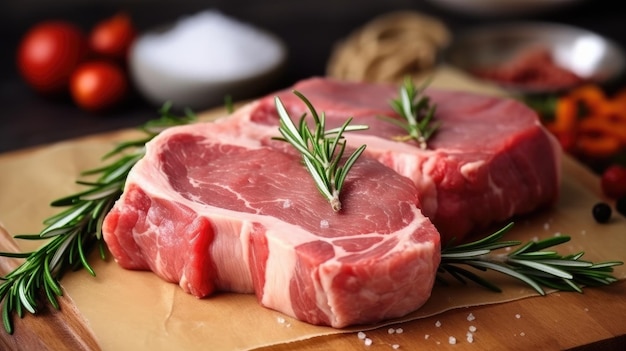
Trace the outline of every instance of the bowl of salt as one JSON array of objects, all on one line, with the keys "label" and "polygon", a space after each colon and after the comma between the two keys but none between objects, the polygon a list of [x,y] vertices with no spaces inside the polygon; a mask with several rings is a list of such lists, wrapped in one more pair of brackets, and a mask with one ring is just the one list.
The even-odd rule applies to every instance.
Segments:
[{"label": "bowl of salt", "polygon": [[238,99],[248,98],[261,93],[278,77],[286,59],[286,48],[280,39],[270,33],[215,11],[207,10],[181,19],[171,25],[143,33],[135,41],[129,52],[129,70],[134,83],[138,90],[149,102],[160,106],[167,102],[176,108],[187,108],[198,110],[223,105],[227,98]]}]

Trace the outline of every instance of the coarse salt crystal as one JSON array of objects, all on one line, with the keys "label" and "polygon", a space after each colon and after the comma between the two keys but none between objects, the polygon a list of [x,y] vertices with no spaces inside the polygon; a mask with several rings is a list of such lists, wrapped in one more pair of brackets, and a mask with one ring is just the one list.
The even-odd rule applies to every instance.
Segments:
[{"label": "coarse salt crystal", "polygon": [[403,329],[402,328],[398,328],[394,331],[398,334],[399,334],[403,333]]},{"label": "coarse salt crystal", "polygon": [[393,344],[392,347],[394,349],[399,349],[400,347],[400,345],[398,344]]},{"label": "coarse salt crystal", "polygon": [[373,342],[370,338],[365,338],[364,340],[364,344],[367,346],[371,346]]},{"label": "coarse salt crystal", "polygon": [[436,327],[441,327],[442,324],[438,319],[435,324]]},{"label": "coarse salt crystal", "polygon": [[393,328],[389,328],[388,330],[388,334],[393,334],[395,333],[395,329]]},{"label": "coarse salt crystal", "polygon": [[473,334],[469,333],[467,333],[466,338],[467,342],[469,343],[473,343]]},{"label": "coarse salt crystal", "polygon": [[328,220],[323,219],[323,220],[320,221],[320,228],[327,229],[325,228],[329,228],[329,224]]},{"label": "coarse salt crystal", "polygon": [[520,335],[521,336],[525,336],[525,332],[521,332]]},{"label": "coarse salt crystal", "polygon": [[469,321],[473,321],[475,320],[475,316],[471,313],[469,313],[468,317],[467,315],[467,320]]},{"label": "coarse salt crystal", "polygon": [[358,332],[357,334],[357,337],[362,340],[366,338],[366,334],[365,333],[361,331],[362,332]]},{"label": "coarse salt crystal", "polygon": [[429,334],[425,334],[424,337],[425,340],[429,339],[430,335]]},{"label": "coarse salt crystal", "polygon": [[450,336],[448,340],[449,344],[456,344],[456,338],[454,336]]},{"label": "coarse salt crystal", "polygon": [[283,201],[283,206],[282,204],[283,209],[286,209],[291,207],[292,205],[292,201],[288,199]]},{"label": "coarse salt crystal", "polygon": [[472,326],[469,326],[469,331],[473,333],[474,331],[475,333],[477,329],[474,325],[470,325]]},{"label": "coarse salt crystal", "polygon": [[520,314],[516,314],[515,317],[516,319],[520,319],[521,317],[521,315]]},{"label": "coarse salt crystal", "polygon": [[283,324],[285,323],[285,318],[281,317],[277,317],[277,319],[278,323]]}]

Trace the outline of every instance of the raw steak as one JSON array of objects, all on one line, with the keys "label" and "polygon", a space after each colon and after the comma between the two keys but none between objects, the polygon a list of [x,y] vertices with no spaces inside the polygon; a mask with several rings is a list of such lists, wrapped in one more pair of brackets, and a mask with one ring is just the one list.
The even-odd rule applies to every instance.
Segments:
[{"label": "raw steak", "polygon": [[104,238],[115,260],[126,269],[151,270],[166,281],[177,283],[188,293],[201,297],[220,291],[255,293],[262,305],[310,323],[337,327],[374,322],[404,315],[419,308],[429,298],[440,258],[440,237],[434,226],[419,210],[418,192],[411,181],[373,159],[361,156],[349,174],[341,198],[344,208],[335,214],[329,204],[319,193],[299,157],[288,149],[286,143],[259,137],[266,133],[263,127],[237,119],[226,119],[216,123],[205,123],[168,129],[148,144],[146,156],[131,170],[123,195],[106,218],[103,227]]},{"label": "raw steak", "polygon": [[292,93],[292,89],[298,90],[308,98],[319,112],[325,112],[328,128],[336,127],[344,123],[346,116],[354,116],[354,123],[370,125],[370,129],[363,132],[346,134],[349,143],[355,146],[366,144],[368,154],[410,179],[416,184],[423,213],[430,218],[442,235],[442,243],[454,238],[461,241],[470,234],[479,232],[489,226],[553,204],[558,195],[559,181],[560,149],[552,137],[542,126],[535,112],[516,100],[474,94],[466,92],[428,89],[427,94],[437,106],[435,117],[441,124],[437,134],[430,140],[428,150],[422,150],[413,142],[394,141],[393,137],[407,134],[402,129],[379,118],[380,115],[396,116],[388,102],[398,96],[397,86],[334,81],[330,79],[313,78],[298,83],[292,88],[262,98],[237,112],[233,117],[255,124],[267,125],[269,134],[274,129],[278,119],[273,99],[275,95],[280,97],[292,117],[298,117],[307,110],[299,98]]}]

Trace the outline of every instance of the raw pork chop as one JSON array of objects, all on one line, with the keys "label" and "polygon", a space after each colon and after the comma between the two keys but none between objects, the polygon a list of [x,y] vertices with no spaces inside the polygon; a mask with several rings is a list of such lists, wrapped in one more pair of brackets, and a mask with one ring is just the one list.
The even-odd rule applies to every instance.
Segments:
[{"label": "raw pork chop", "polygon": [[325,112],[328,129],[342,124],[347,116],[354,116],[354,123],[370,125],[370,129],[363,132],[345,134],[352,146],[367,145],[366,153],[410,179],[416,184],[423,213],[430,218],[442,235],[443,243],[454,237],[460,240],[493,224],[551,205],[558,197],[559,181],[560,149],[549,133],[543,128],[535,112],[518,101],[463,92],[428,89],[427,94],[437,106],[435,117],[442,125],[431,140],[427,150],[422,150],[413,142],[394,141],[392,137],[407,134],[402,129],[379,118],[380,115],[396,116],[388,102],[398,96],[397,86],[334,81],[329,79],[313,78],[298,83],[294,87],[263,98],[238,111],[233,117],[268,126],[268,133],[272,133],[278,119],[273,99],[276,94],[280,97],[292,117],[299,116],[306,111],[306,106],[292,93],[292,89],[298,90],[308,98],[319,112]]},{"label": "raw pork chop", "polygon": [[247,123],[237,125],[241,120],[231,119],[216,123],[208,123],[172,128],[164,132],[147,145],[147,154],[130,172],[123,195],[106,218],[103,228],[104,238],[116,261],[126,269],[151,270],[165,280],[179,284],[185,291],[201,298],[220,290],[255,294],[262,305],[310,323],[338,327],[373,322],[404,315],[419,308],[429,298],[440,258],[440,239],[437,230],[418,208],[417,190],[411,181],[373,159],[362,156],[348,175],[341,198],[344,208],[335,214],[329,204],[319,193],[298,156],[286,149],[286,143],[259,138],[264,132]]}]

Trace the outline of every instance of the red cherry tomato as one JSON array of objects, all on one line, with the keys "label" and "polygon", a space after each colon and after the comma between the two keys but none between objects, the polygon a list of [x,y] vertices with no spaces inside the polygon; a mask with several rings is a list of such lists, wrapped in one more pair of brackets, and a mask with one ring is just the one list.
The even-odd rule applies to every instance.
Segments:
[{"label": "red cherry tomato", "polygon": [[96,24],[90,34],[89,41],[90,47],[93,52],[103,57],[118,60],[121,62],[125,62],[129,48],[136,36],[136,31],[130,18],[126,13],[119,13]]},{"label": "red cherry tomato", "polygon": [[70,77],[73,71],[88,55],[88,48],[86,36],[79,28],[70,23],[62,21],[46,21],[35,26],[28,31],[21,40],[17,53],[17,60],[18,70],[27,83],[42,94],[55,94],[65,91],[68,85]]},{"label": "red cherry tomato", "polygon": [[601,180],[601,184],[602,190],[607,197],[614,199],[620,198],[626,196],[626,167],[619,165],[611,165],[602,173]]},{"label": "red cherry tomato", "polygon": [[122,69],[118,65],[104,61],[90,61],[82,64],[76,69],[71,78],[70,87],[70,93],[75,103],[80,107],[86,110],[96,112],[107,110],[117,106],[124,100],[128,91],[128,80]]}]

